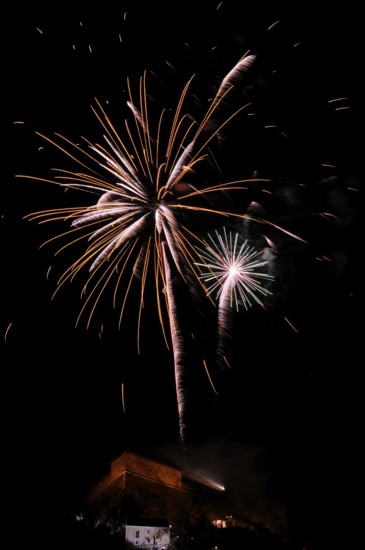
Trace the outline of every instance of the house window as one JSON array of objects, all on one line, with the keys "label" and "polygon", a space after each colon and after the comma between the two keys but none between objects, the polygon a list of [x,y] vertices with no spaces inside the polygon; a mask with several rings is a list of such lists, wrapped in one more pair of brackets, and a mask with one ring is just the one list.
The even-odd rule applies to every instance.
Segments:
[{"label": "house window", "polygon": [[135,537],[136,539],[139,538],[140,535],[139,530],[136,530]]}]

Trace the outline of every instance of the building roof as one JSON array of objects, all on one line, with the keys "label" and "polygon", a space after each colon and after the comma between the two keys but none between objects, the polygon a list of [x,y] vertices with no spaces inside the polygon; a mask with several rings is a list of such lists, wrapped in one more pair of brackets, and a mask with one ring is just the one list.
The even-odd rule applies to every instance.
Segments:
[{"label": "building roof", "polygon": [[129,526],[148,527],[156,527],[169,528],[169,523],[167,519],[156,518],[154,519],[148,518],[128,517],[128,515],[125,519],[125,524]]}]

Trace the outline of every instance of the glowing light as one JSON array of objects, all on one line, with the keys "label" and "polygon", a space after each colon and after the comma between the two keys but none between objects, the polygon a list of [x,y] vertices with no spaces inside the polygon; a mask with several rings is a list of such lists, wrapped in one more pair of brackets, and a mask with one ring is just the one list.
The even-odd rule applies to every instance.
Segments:
[{"label": "glowing light", "polygon": [[256,270],[264,266],[269,262],[262,259],[262,253],[247,245],[247,240],[242,242],[239,234],[228,233],[224,227],[222,235],[216,229],[215,238],[210,233],[205,241],[206,249],[198,248],[200,255],[204,261],[195,263],[204,270],[199,276],[206,286],[208,295],[215,292],[221,306],[227,301],[238,310],[241,304],[247,309],[252,306],[254,301],[263,306],[258,294],[265,295],[272,293],[262,285],[261,280],[273,280],[273,276],[265,272]]},{"label": "glowing light", "polygon": [[197,471],[193,471],[189,469],[187,469],[187,474],[189,478],[199,483],[207,486],[213,489],[220,491],[225,491],[225,486],[222,484],[216,481],[211,477],[205,473],[203,472]]}]

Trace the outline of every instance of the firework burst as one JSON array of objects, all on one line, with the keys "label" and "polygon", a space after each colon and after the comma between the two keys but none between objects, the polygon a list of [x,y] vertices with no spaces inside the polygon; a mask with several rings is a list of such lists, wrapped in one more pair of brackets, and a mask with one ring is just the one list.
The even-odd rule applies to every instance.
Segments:
[{"label": "firework burst", "polygon": [[[147,281],[154,280],[158,314],[166,345],[173,348],[181,442],[185,445],[185,422],[186,394],[184,386],[184,338],[180,328],[172,280],[177,277],[188,284],[190,294],[195,291],[191,281],[200,281],[196,260],[198,238],[195,233],[196,223],[201,224],[201,217],[242,219],[253,220],[259,223],[274,225],[263,218],[256,218],[229,206],[221,208],[230,192],[244,190],[255,181],[269,181],[262,178],[254,178],[222,182],[210,181],[204,184],[197,169],[211,161],[211,147],[215,138],[218,142],[223,128],[250,104],[245,103],[225,116],[230,94],[242,81],[255,59],[254,54],[242,57],[223,79],[204,116],[197,122],[185,109],[185,103],[193,78],[188,80],[172,113],[165,109],[155,118],[150,115],[146,84],[146,72],[140,79],[138,97],[135,101],[128,79],[128,107],[133,119],[125,121],[125,140],[112,123],[101,103],[97,101],[93,111],[103,129],[103,144],[93,143],[86,139],[83,147],[60,135],[55,140],[39,134],[44,139],[56,147],[80,167],[78,171],[56,169],[54,179],[31,178],[55,184],[66,189],[80,190],[97,197],[96,202],[85,206],[59,208],[32,213],[25,217],[40,222],[66,221],[70,226],[66,232],[50,239],[47,243],[66,237],[67,241],[57,252],[68,250],[71,245],[86,243],[85,249],[59,278],[55,293],[86,269],[90,272],[82,291],[84,302],[76,322],[85,314],[89,326],[97,306],[108,287],[113,289],[113,307],[120,307],[119,320],[120,326],[133,284],[138,281],[140,289],[137,338],[137,348],[140,353],[140,328],[145,299]],[[244,278],[239,266],[237,277],[224,284],[221,298],[231,294],[249,304],[249,295],[258,302],[257,293],[263,292],[253,273],[247,272]],[[253,261],[254,255],[242,246],[236,253],[247,266]],[[233,280],[240,280],[240,284],[233,284]],[[120,306],[117,298],[121,295]]]},{"label": "firework burst", "polygon": [[223,389],[223,380],[229,366],[228,352],[234,311],[238,312],[243,307],[246,311],[255,304],[265,307],[261,298],[266,297],[272,293],[263,283],[271,283],[274,277],[262,269],[269,263],[264,258],[263,252],[248,244],[247,240],[243,240],[240,234],[227,231],[225,227],[220,231],[216,230],[213,234],[208,234],[207,239],[203,239],[205,247],[197,247],[201,260],[195,264],[201,269],[200,278],[206,290],[207,296],[213,295],[218,302],[217,339],[215,374],[215,380],[218,385],[217,398]]},{"label": "firework burst", "polygon": [[264,305],[259,296],[266,296],[272,293],[262,285],[262,280],[273,280],[273,275],[256,270],[266,265],[267,261],[263,260],[262,253],[247,244],[247,239],[243,243],[239,234],[226,231],[224,226],[222,235],[217,229],[213,237],[210,233],[205,241],[206,249],[198,248],[200,255],[204,262],[197,262],[196,265],[206,270],[200,276],[207,289],[207,295],[216,294],[221,309],[226,309],[228,305],[237,309],[242,305],[247,309],[252,306],[254,302],[262,306]]}]

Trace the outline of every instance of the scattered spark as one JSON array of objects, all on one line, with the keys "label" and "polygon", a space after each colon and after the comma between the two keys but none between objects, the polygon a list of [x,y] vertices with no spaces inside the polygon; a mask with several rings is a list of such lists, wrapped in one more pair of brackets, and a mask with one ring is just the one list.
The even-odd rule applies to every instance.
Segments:
[{"label": "scattered spark", "polygon": [[125,397],[124,393],[125,389],[124,383],[122,383],[121,386],[121,395],[122,403],[122,407],[124,414],[126,413],[125,402]]},{"label": "scattered spark", "polygon": [[295,327],[287,318],[288,317],[284,317],[284,319],[295,332],[299,334],[299,332]]},{"label": "scattered spark", "polygon": [[272,28],[273,28],[280,23],[281,23],[281,20],[277,20],[277,21],[270,25],[267,30],[272,30]]},{"label": "scattered spark", "polygon": [[100,329],[98,335],[100,340],[102,341],[102,337],[104,332],[104,326],[105,325],[101,324]]},{"label": "scattered spark", "polygon": [[7,341],[7,337],[10,329],[13,324],[13,322],[10,322],[5,332],[4,339],[5,343]]},{"label": "scattered spark", "polygon": [[321,212],[323,213],[318,214],[322,217],[326,219],[330,218],[334,219],[338,219],[338,216],[334,214],[327,212]]},{"label": "scattered spark", "polygon": [[215,394],[218,395],[218,393],[214,385],[208,369],[207,364],[205,360],[203,360],[203,364],[208,377],[210,383]]},{"label": "scattered spark", "polygon": [[[346,101],[348,101],[348,98],[344,97],[339,97],[341,98],[336,98],[328,101],[329,104],[341,102]],[[337,107],[336,106],[335,111],[346,110],[350,109],[351,107],[347,105],[343,106]]]}]

